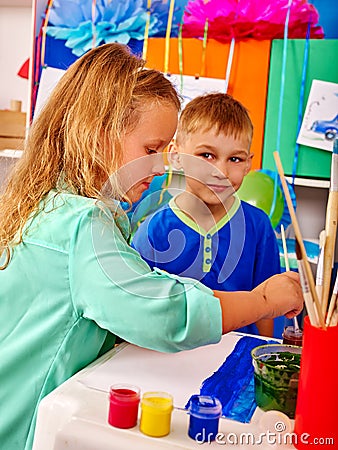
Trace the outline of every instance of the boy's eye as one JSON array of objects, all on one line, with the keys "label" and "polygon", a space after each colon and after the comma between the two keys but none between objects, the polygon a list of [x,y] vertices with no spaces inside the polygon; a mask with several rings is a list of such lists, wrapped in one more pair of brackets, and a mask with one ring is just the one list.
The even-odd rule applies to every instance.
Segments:
[{"label": "boy's eye", "polygon": [[234,157],[236,156],[230,158],[231,163],[232,162],[236,162],[234,163],[238,162],[242,162],[243,160],[242,158],[238,157]]},{"label": "boy's eye", "polygon": [[149,154],[156,154],[157,152],[157,151],[153,149],[148,148],[146,150],[148,155]]},{"label": "boy's eye", "polygon": [[206,159],[213,159],[214,157],[215,156],[210,153],[206,152],[204,153],[202,153],[201,156]]}]

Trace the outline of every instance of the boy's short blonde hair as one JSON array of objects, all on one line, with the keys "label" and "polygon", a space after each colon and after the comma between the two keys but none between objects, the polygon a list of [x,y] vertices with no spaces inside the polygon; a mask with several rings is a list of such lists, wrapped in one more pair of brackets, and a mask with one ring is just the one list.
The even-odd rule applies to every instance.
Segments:
[{"label": "boy's short blonde hair", "polygon": [[197,131],[208,131],[215,127],[217,134],[222,133],[237,138],[243,135],[247,136],[250,146],[253,133],[253,126],[247,110],[241,103],[228,94],[222,93],[209,93],[195,98],[189,102],[181,113],[176,136],[176,140],[178,144],[182,144],[186,136]]}]

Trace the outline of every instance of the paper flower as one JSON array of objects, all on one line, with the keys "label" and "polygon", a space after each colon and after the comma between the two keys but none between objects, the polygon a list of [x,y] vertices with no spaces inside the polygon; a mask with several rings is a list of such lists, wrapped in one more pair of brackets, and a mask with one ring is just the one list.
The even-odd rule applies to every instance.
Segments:
[{"label": "paper flower", "polygon": [[[93,47],[93,41],[97,46],[103,43],[116,42],[127,44],[132,39],[143,40],[147,17],[147,13],[144,0],[98,0],[95,4],[95,14],[92,13],[93,0],[55,0],[50,12],[49,21],[50,25],[46,29],[47,34],[57,39],[61,39],[66,41],[65,46],[71,48],[73,54],[80,56]],[[159,30],[158,26],[159,21],[155,14],[151,14],[150,19],[149,32],[149,36],[156,34]]]},{"label": "paper flower", "polygon": [[[233,37],[240,39],[252,38],[257,39],[272,39],[283,38],[289,0],[207,0],[190,0],[186,7],[183,20],[183,37],[189,37],[202,38],[206,20],[208,20],[208,37],[224,42],[228,41]],[[307,29],[310,23],[310,38],[324,38],[323,29],[317,24],[319,17],[318,13],[314,6],[305,0],[293,0],[290,12],[288,31],[288,38],[305,38]]]},{"label": "paper flower", "polygon": [[[151,15],[154,15],[158,19],[157,27],[158,31],[153,33],[151,37],[165,37],[167,29],[168,19],[170,4],[170,0],[165,1],[163,0],[152,0],[151,7],[150,6]],[[184,11],[188,0],[175,0],[174,7],[171,29],[171,37],[177,37],[178,35],[179,27],[182,22],[183,18]],[[145,8],[148,0],[144,0]]]}]

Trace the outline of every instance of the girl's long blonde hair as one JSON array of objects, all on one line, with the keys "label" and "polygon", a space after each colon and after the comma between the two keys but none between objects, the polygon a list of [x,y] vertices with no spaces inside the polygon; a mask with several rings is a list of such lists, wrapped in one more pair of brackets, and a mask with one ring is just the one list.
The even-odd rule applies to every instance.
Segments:
[{"label": "girl's long blonde hair", "polygon": [[[122,164],[121,138],[137,123],[139,112],[146,102],[159,102],[173,105],[179,110],[180,102],[174,86],[158,71],[145,69],[143,60],[132,54],[127,47],[116,43],[100,46],[88,52],[75,62],[65,73],[54,90],[45,106],[34,120],[25,144],[23,155],[17,163],[4,192],[0,198],[0,256],[5,250],[9,256],[10,248],[22,241],[22,232],[27,219],[37,208],[39,203],[52,188],[59,189],[65,186],[79,195],[94,198],[101,198],[100,190],[111,174],[115,172]],[[2,268],[8,265],[9,258]]]}]

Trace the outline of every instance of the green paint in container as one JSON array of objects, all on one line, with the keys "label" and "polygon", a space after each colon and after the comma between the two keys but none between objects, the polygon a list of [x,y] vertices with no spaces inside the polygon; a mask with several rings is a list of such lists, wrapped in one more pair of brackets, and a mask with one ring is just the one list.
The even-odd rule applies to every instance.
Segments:
[{"label": "green paint in container", "polygon": [[256,402],[259,407],[265,411],[272,410],[277,410],[282,412],[292,419],[294,418],[298,391],[298,381],[300,366],[300,362],[302,347],[280,344],[266,344],[268,345],[259,346],[253,349],[251,353],[253,361],[254,371],[255,393]]}]

